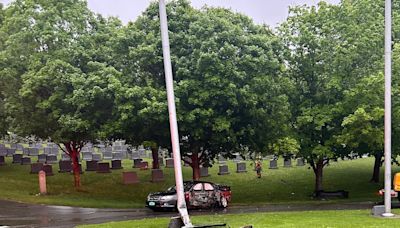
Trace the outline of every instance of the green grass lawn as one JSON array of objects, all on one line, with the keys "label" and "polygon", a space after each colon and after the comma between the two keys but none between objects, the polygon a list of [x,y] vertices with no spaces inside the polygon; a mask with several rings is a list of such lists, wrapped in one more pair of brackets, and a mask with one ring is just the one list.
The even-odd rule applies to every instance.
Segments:
[{"label": "green grass lawn", "polygon": [[[255,213],[249,214],[220,215],[204,216],[191,216],[192,223],[196,225],[218,223],[227,223],[227,227],[238,228],[247,225],[252,225],[256,228],[269,227],[333,227],[343,228],[344,227],[353,227],[357,228],[362,227],[400,227],[400,218],[395,218],[385,219],[370,216],[370,210],[347,210],[345,211],[316,211],[294,212]],[[146,219],[131,221],[117,222],[113,222],[102,224],[78,226],[84,228],[98,227],[102,228],[115,227],[121,228],[128,227],[154,228],[167,227],[169,222],[169,218],[157,218],[155,219]],[[400,210],[394,210],[395,213],[400,213]]]},{"label": "green grass lawn", "polygon": [[[37,196],[38,191],[38,180],[37,175],[29,174],[30,166],[11,164],[11,158],[7,158],[7,165],[0,167],[0,198],[25,202],[88,207],[136,208],[143,207],[147,194],[151,192],[163,190],[174,184],[174,174],[173,169],[164,168],[166,181],[162,183],[150,183],[150,170],[144,171],[132,168],[132,161],[127,160],[123,161],[124,170],[113,171],[109,174],[99,174],[95,172],[85,172],[82,176],[82,190],[78,192],[73,189],[73,175],[64,173],[58,173],[58,164],[53,165],[54,176],[48,177],[47,181],[49,194],[45,196]],[[306,203],[316,202],[310,197],[314,187],[314,174],[308,166],[287,168],[282,167],[282,158],[279,162],[280,167],[276,170],[270,170],[266,160],[263,165],[262,179],[258,179],[249,161],[247,165],[248,173],[235,173],[236,168],[233,162],[228,163],[231,175],[218,176],[218,164],[209,170],[210,176],[202,179],[230,185],[233,193],[232,205],[283,203]],[[381,188],[382,184],[369,183],[373,164],[373,158],[365,158],[361,159],[334,162],[324,169],[324,184],[325,190],[346,190],[350,192],[350,198],[346,200],[330,200],[333,201],[377,201],[381,200],[376,194],[377,190]],[[122,171],[137,171],[140,178],[141,183],[127,186],[122,184]],[[191,180],[191,168],[183,167],[183,173],[186,180]],[[397,166],[393,166],[393,172],[399,170]]]}]

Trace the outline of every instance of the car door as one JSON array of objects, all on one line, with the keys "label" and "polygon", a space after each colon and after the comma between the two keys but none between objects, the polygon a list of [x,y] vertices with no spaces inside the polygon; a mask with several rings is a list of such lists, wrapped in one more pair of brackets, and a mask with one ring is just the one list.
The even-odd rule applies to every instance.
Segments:
[{"label": "car door", "polygon": [[192,187],[191,196],[189,201],[191,206],[198,207],[203,207],[207,205],[208,195],[207,197],[207,192],[205,192],[203,187],[203,183],[197,183]]},{"label": "car door", "polygon": [[213,185],[209,183],[203,183],[203,187],[205,194],[206,192],[207,200],[207,207],[210,207],[216,204],[216,194],[215,189]]}]

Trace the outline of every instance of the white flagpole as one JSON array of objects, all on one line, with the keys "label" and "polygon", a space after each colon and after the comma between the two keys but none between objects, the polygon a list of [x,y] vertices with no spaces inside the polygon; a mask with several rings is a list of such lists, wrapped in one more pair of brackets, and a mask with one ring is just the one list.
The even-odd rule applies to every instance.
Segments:
[{"label": "white flagpole", "polygon": [[169,115],[171,138],[173,153],[175,175],[177,196],[177,204],[178,210],[181,216],[182,220],[186,227],[193,227],[190,220],[184,196],[183,182],[179,141],[178,128],[177,123],[175,101],[173,85],[173,79],[171,62],[170,55],[170,49],[168,31],[166,8],[165,0],[159,0],[159,5],[160,21],[162,44],[164,65],[167,93]]},{"label": "white flagpole", "polygon": [[385,183],[384,187],[385,191],[384,197],[385,213],[381,216],[388,217],[394,216],[391,212],[391,174],[391,112],[392,114],[391,107],[391,47],[392,43],[391,32],[392,25],[391,12],[391,4],[392,4],[391,0],[385,0],[385,64],[385,101],[384,109],[385,107],[384,122],[384,153],[385,157],[384,161],[385,167]]}]

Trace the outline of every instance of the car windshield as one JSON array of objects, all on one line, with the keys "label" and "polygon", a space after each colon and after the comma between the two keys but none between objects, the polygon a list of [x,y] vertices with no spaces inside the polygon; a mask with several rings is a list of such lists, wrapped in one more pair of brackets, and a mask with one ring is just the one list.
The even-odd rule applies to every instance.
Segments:
[{"label": "car windshield", "polygon": [[[184,185],[184,191],[186,191],[190,190],[190,188],[193,184],[189,182],[185,182],[183,183]],[[172,186],[168,188],[167,191],[168,192],[176,192],[176,186]]]}]

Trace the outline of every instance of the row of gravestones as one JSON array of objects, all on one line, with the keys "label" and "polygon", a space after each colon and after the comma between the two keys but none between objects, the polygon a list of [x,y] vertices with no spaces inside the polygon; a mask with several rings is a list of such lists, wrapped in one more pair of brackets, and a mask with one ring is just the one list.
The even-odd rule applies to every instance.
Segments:
[{"label": "row of gravestones", "polygon": [[[151,151],[149,154],[145,149],[141,148],[134,150],[129,154],[127,150],[128,146],[121,142],[115,142],[112,147],[99,144],[95,146],[100,148],[99,149],[105,160],[117,160],[125,158],[129,155],[131,160],[132,159],[142,158],[146,157],[151,158]],[[37,144],[31,143],[28,148],[24,148],[21,144],[11,144],[11,148],[7,148],[4,144],[0,144],[0,156],[11,156],[19,150],[23,151],[23,155],[34,156],[39,155],[39,150],[43,149],[44,154],[57,155],[59,154],[59,149],[57,144],[52,143],[48,143],[44,149],[41,144]],[[93,160],[102,160],[99,158],[100,154],[95,153],[95,150],[92,143],[88,143],[80,150],[83,155],[83,160],[91,160],[91,153],[94,157]],[[63,160],[66,160],[64,156]]]},{"label": "row of gravestones", "polygon": [[[57,156],[51,155],[39,154],[38,157],[37,163],[48,164],[53,164],[57,163]],[[13,157],[12,163],[17,164],[28,165],[32,163],[32,161],[31,157],[25,157],[21,154],[14,154]],[[148,165],[148,162],[144,161],[141,159],[133,159],[133,163],[134,163],[133,167],[136,168],[140,168],[147,169]],[[70,164],[71,160],[69,156],[65,154],[64,153],[59,163],[66,164]],[[166,159],[165,160],[165,167],[168,168],[174,168],[174,162],[172,158],[168,158]],[[87,164],[96,164],[100,162],[102,160],[93,159],[91,160],[86,160]],[[111,161],[111,164],[121,164],[121,159],[115,159]],[[0,165],[6,164],[5,163],[5,156],[0,156]],[[164,165],[164,159],[160,157],[159,160],[159,165],[162,166]],[[111,166],[114,167],[114,165]]]},{"label": "row of gravestones", "polygon": [[[109,173],[112,171],[109,169],[122,169],[121,162],[116,160],[112,161],[111,168],[109,163],[105,162],[100,163],[93,161],[86,161],[86,171],[95,171],[98,173]],[[52,165],[49,165],[41,163],[32,163],[31,168],[30,174],[36,174],[42,170],[46,172],[46,176],[54,176]],[[122,178],[123,184],[132,184],[139,183],[139,179],[136,172],[122,172]],[[159,169],[152,169],[151,182],[160,182],[165,180],[164,177],[163,171]],[[72,166],[71,162],[67,161],[59,161],[59,173],[72,173]],[[147,169],[148,165],[147,162],[143,162],[138,167],[134,165],[134,168]],[[82,167],[83,166],[79,165],[80,172],[82,173]]]},{"label": "row of gravestones", "polygon": [[[22,154],[28,156],[38,156],[39,154],[39,149],[37,148],[22,148]],[[2,147],[0,149],[0,156],[11,156],[15,154],[16,154],[17,150],[18,149]],[[44,154],[49,155],[53,155],[57,156],[59,152],[58,153],[58,148],[46,148],[48,147],[44,148]]]},{"label": "row of gravestones", "polygon": [[[237,163],[236,164],[236,172],[239,173],[243,173],[247,172],[246,167],[246,163],[244,162],[239,162]],[[227,165],[219,165],[219,170],[218,175],[226,175],[230,174],[229,170]]]},{"label": "row of gravestones", "polygon": [[[32,161],[31,157],[25,157],[21,154],[14,154],[12,157],[12,163],[15,164],[28,165],[32,163]],[[54,164],[57,163],[57,156],[51,155],[40,154],[39,156],[38,154],[38,158],[37,162],[42,163],[50,164]],[[4,165],[5,163],[5,158],[4,156],[0,156],[0,165]]]},{"label": "row of gravestones", "polygon": [[[270,163],[269,165],[269,169],[278,169],[278,160],[276,159],[271,159],[269,163]],[[284,161],[284,165],[283,166],[288,168],[291,167],[292,167],[292,160],[290,159],[286,159],[285,157]],[[305,164],[305,160],[302,158],[297,158],[297,162],[296,166],[304,166]]]},{"label": "row of gravestones", "polygon": [[[242,162],[238,162],[237,164],[236,162],[236,172],[239,173],[247,172],[246,167],[246,163]],[[225,175],[230,174],[229,171],[228,166],[226,165],[219,165],[219,170],[218,175]],[[276,169],[278,168],[277,164],[277,160],[273,159],[271,159],[270,162],[270,169]],[[297,160],[297,166],[304,166],[305,164],[304,159],[300,158],[298,159]],[[290,159],[285,159],[284,162],[284,167],[292,167]]]}]

